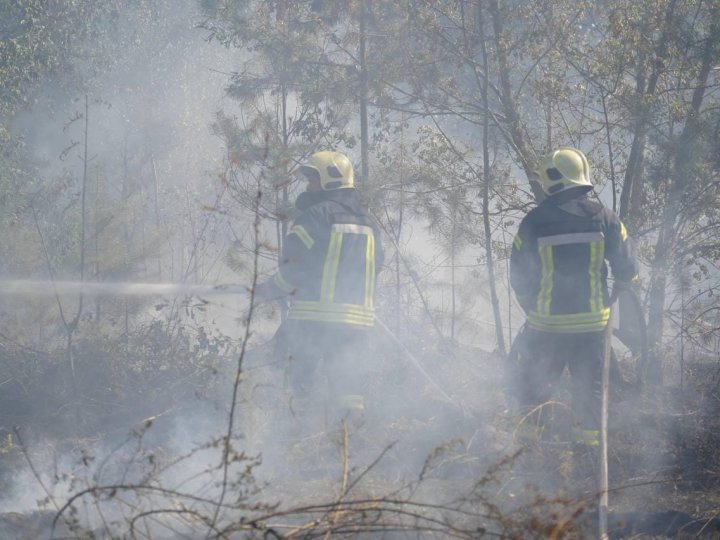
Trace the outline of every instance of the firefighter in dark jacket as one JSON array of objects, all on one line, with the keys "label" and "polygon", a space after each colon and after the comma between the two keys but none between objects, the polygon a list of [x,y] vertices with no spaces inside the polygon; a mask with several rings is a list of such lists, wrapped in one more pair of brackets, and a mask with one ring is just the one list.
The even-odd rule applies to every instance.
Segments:
[{"label": "firefighter in dark jacket", "polygon": [[299,213],[290,227],[284,242],[279,266],[272,279],[259,286],[256,292],[261,299],[282,297],[288,301],[288,312],[276,335],[276,353],[286,366],[286,381],[297,403],[315,399],[317,394],[325,394],[327,387],[314,387],[319,364],[329,387],[331,406],[341,409],[360,409],[364,407],[363,390],[367,382],[366,377],[368,334],[375,322],[375,295],[376,277],[384,261],[378,227],[361,202],[355,189],[353,165],[344,154],[333,151],[321,151],[311,155],[298,169],[308,182],[306,190],[298,196],[295,205]]},{"label": "firefighter in dark jacket", "polygon": [[638,276],[631,240],[625,227],[616,214],[589,195],[593,188],[589,175],[588,161],[582,151],[569,147],[560,147],[544,157],[533,179],[535,193],[542,193],[540,202],[522,221],[514,240],[511,258],[511,284],[527,318],[525,328],[518,337],[516,367],[515,396],[520,406],[528,411],[534,410],[540,435],[543,427],[540,405],[551,400],[554,387],[567,365],[571,376],[573,408],[577,423],[573,429],[574,442],[595,447],[599,443],[601,374],[603,361],[605,332],[610,316],[607,260],[617,288],[628,284]]}]

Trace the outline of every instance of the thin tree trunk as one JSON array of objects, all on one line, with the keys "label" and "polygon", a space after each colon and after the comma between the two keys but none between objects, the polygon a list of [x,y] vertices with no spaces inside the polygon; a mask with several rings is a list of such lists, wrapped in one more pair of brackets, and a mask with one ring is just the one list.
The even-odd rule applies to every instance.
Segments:
[{"label": "thin tree trunk", "polygon": [[[95,281],[100,281],[100,245],[99,240],[100,232],[99,219],[100,179],[101,181],[100,167],[98,166],[96,170],[96,185],[94,207],[94,242],[95,262],[94,275]],[[101,310],[101,298],[99,294],[95,300],[95,323],[98,328],[100,324]]]},{"label": "thin tree trunk", "polygon": [[613,212],[617,212],[617,189],[614,162],[614,156],[611,135],[611,128],[608,115],[606,100],[606,96],[603,89],[599,89],[603,111],[605,123],[606,137],[608,153],[608,158],[610,170],[610,175],[612,194],[612,206]]},{"label": "thin tree trunk", "polygon": [[623,219],[636,214],[642,204],[643,180],[642,170],[644,162],[644,154],[646,142],[649,110],[645,101],[647,97],[655,94],[658,81],[664,66],[664,60],[667,55],[668,33],[674,20],[674,11],[677,0],[672,0],[666,9],[661,36],[654,50],[655,59],[646,85],[646,72],[641,59],[640,67],[636,75],[636,94],[639,110],[633,132],[634,136],[629,155],[620,198],[619,218]]},{"label": "thin tree trunk", "polygon": [[664,330],[664,309],[668,276],[673,263],[672,254],[679,232],[679,217],[682,212],[682,198],[686,189],[688,164],[692,162],[695,144],[700,133],[699,115],[707,88],[707,81],[715,59],[715,55],[720,36],[715,32],[711,32],[704,46],[702,63],[691,101],[691,106],[682,132],[679,138],[671,178],[671,184],[663,214],[663,224],[656,244],[650,293],[650,306],[648,326],[648,343],[651,351],[658,351],[661,344]]},{"label": "thin tree trunk", "polygon": [[[161,221],[160,219],[159,204],[159,183],[155,158],[154,156],[154,152],[151,152],[151,162],[153,178],[154,206],[155,225],[158,233],[159,233]],[[157,279],[162,282],[162,266],[160,258],[157,259]]]},{"label": "thin tree trunk", "polygon": [[[85,111],[84,118],[84,132],[83,165],[81,196],[80,231],[79,254],[80,259],[79,264],[79,278],[80,282],[84,282],[85,272],[85,262],[86,248],[85,244],[87,185],[89,156],[88,155],[89,115],[89,107],[87,94],[85,95],[84,106]],[[83,293],[81,292],[78,298],[78,305],[76,313],[74,317],[70,322],[66,322],[63,316],[67,338],[67,358],[71,376],[73,395],[73,399],[76,400],[80,397],[76,374],[73,350],[73,336],[78,326],[83,310]],[[82,410],[80,406],[79,401],[75,401],[75,412],[77,420],[80,425],[83,421]]]},{"label": "thin tree trunk", "polygon": [[488,99],[489,76],[488,71],[488,60],[485,39],[485,34],[483,26],[484,22],[482,15],[482,3],[478,4],[478,24],[480,36],[480,42],[484,73],[482,89],[482,100],[484,113],[483,124],[483,167],[484,177],[482,197],[482,209],[485,244],[485,251],[491,300],[495,324],[495,331],[498,350],[502,356],[506,356],[502,319],[496,285],[494,262],[494,256],[492,246],[492,230],[490,220],[490,204],[492,177],[489,150],[489,123],[490,113]]},{"label": "thin tree trunk", "polygon": [[[488,0],[487,4],[492,21],[495,48],[500,80],[500,95],[503,111],[507,119],[508,132],[516,155],[529,179],[533,171],[532,153],[522,127],[518,110],[518,106],[513,96],[510,78],[511,69],[508,62],[504,31],[504,20],[497,0]],[[480,2],[479,11],[484,3]]]},{"label": "thin tree trunk", "polygon": [[457,242],[456,238],[457,230],[457,220],[456,222],[457,206],[456,195],[454,191],[455,187],[454,184],[451,193],[453,203],[451,209],[451,218],[452,222],[451,231],[451,313],[451,326],[450,330],[451,346],[454,349],[455,339],[456,313],[456,246]]},{"label": "thin tree trunk", "polygon": [[[283,250],[284,242],[288,232],[288,222],[285,216],[280,215],[289,205],[289,197],[287,184],[283,184],[281,196],[276,195],[275,199],[277,220],[275,230],[278,249],[277,254],[277,263],[280,264]],[[281,82],[280,87],[280,110],[281,118],[281,132],[283,144],[283,155],[287,155],[289,144],[289,131],[287,121],[287,114],[288,99],[287,88],[285,82]],[[288,3],[284,0],[278,3],[277,20],[280,24],[283,30],[286,31],[288,26]],[[287,306],[282,302],[280,310],[280,316],[281,322],[284,322],[287,316]],[[285,175],[289,173],[286,160],[282,159],[282,165]],[[283,80],[287,70],[286,66],[283,66]]]},{"label": "thin tree trunk", "polygon": [[362,181],[367,185],[369,173],[369,146],[368,123],[368,113],[367,108],[368,104],[367,87],[368,81],[366,51],[366,21],[370,0],[361,2],[360,21],[360,42],[359,46],[360,78],[360,120],[361,142],[361,175]]},{"label": "thin tree trunk", "polygon": [[[398,247],[401,245],[401,239],[404,215],[404,204],[405,200],[404,193],[405,166],[404,127],[404,113],[401,113],[400,170],[400,185],[397,226],[394,232],[395,236],[395,242]],[[395,324],[396,332],[400,338],[402,308],[401,307],[401,272],[400,274],[401,263],[399,255],[395,257],[395,305],[396,311]]]}]

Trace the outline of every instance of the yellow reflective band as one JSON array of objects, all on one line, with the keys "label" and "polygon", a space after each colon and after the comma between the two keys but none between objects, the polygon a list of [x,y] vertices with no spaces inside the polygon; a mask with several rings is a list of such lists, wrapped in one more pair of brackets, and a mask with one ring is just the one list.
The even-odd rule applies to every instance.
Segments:
[{"label": "yellow reflective band", "polygon": [[288,234],[295,234],[305,246],[307,249],[311,249],[314,244],[314,240],[304,227],[300,225],[293,225]]},{"label": "yellow reflective band", "polygon": [[275,274],[273,280],[276,286],[277,286],[282,290],[286,292],[291,293],[295,291],[297,287],[295,287],[283,278],[279,269]]},{"label": "yellow reflective band", "polygon": [[332,231],[335,231],[343,233],[363,235],[369,235],[373,234],[373,230],[370,226],[354,224],[333,224]]},{"label": "yellow reflective band", "polygon": [[599,333],[605,331],[607,325],[602,325],[598,324],[594,325],[589,325],[574,327],[566,327],[562,328],[552,327],[546,327],[534,324],[529,324],[529,326],[535,330],[550,334],[561,334],[565,335],[572,334],[582,334]]},{"label": "yellow reflective band", "polygon": [[543,317],[537,318],[528,316],[528,321],[531,326],[542,326],[545,328],[552,329],[555,331],[561,331],[565,329],[577,329],[581,327],[586,328],[600,328],[606,326],[608,321],[601,319],[590,321],[568,322],[570,321],[557,321],[549,320]]},{"label": "yellow reflective band", "polygon": [[513,247],[517,250],[519,250],[522,244],[522,240],[519,235],[516,235],[513,242]]},{"label": "yellow reflective band", "polygon": [[621,221],[620,224],[620,232],[621,238],[623,242],[627,241],[628,235],[627,230],[623,223]]},{"label": "yellow reflective band", "polygon": [[540,319],[556,321],[563,324],[570,324],[574,322],[590,322],[604,319],[609,317],[610,309],[606,307],[595,312],[587,312],[568,314],[555,314],[547,315],[532,311],[528,312],[528,316],[532,316]]},{"label": "yellow reflective band", "polygon": [[610,314],[610,308],[603,308],[603,309],[593,313],[563,314],[559,315],[549,315],[541,314],[532,311],[528,313],[527,320],[530,327],[541,331],[553,333],[575,333],[596,332],[604,330],[609,322]]},{"label": "yellow reflective band", "polygon": [[360,305],[352,304],[327,303],[314,301],[296,301],[290,307],[288,318],[298,320],[308,320],[324,322],[333,322],[365,326],[374,326],[374,309]]},{"label": "yellow reflective band", "polygon": [[607,326],[607,321],[588,322],[573,324],[548,323],[547,321],[539,320],[533,320],[528,317],[528,325],[533,329],[549,333],[564,334],[591,333],[604,331]]},{"label": "yellow reflective band", "polygon": [[374,316],[374,308],[368,308],[362,305],[355,304],[335,303],[327,303],[319,301],[299,300],[294,302],[291,308],[297,311],[310,311],[336,313],[349,313],[361,316]]},{"label": "yellow reflective band", "polygon": [[365,298],[364,305],[369,308],[373,308],[374,302],[375,274],[376,274],[375,261],[375,248],[374,237],[372,234],[367,236],[366,251],[365,287]]},{"label": "yellow reflective band", "polygon": [[599,241],[590,243],[590,259],[588,268],[589,272],[589,280],[590,296],[589,300],[590,306],[590,311],[595,312],[604,308],[603,288],[601,283],[602,267],[604,259],[604,241]]},{"label": "yellow reflective band", "polygon": [[299,312],[291,309],[288,314],[288,318],[294,320],[302,320],[319,322],[348,324],[350,325],[370,327],[374,326],[374,317],[361,317],[350,314],[343,314],[316,312]]},{"label": "yellow reflective band", "polygon": [[321,302],[331,302],[333,301],[341,250],[343,241],[343,233],[337,232],[332,232],[324,264],[321,288],[321,293],[320,298]]},{"label": "yellow reflective band", "polygon": [[542,273],[540,289],[537,299],[537,312],[549,315],[551,306],[553,285],[554,263],[553,258],[552,245],[538,246],[542,267]]},{"label": "yellow reflective band", "polygon": [[597,299],[597,290],[599,287],[599,279],[596,271],[597,255],[597,243],[593,241],[590,245],[590,259],[588,267],[589,275],[589,282],[590,296],[589,300],[590,310],[594,312],[598,310]]},{"label": "yellow reflective band", "polygon": [[603,240],[604,236],[602,232],[586,232],[584,233],[573,233],[559,234],[542,237],[539,237],[537,241],[539,245],[551,245],[555,246],[573,244],[588,244],[597,241]]}]

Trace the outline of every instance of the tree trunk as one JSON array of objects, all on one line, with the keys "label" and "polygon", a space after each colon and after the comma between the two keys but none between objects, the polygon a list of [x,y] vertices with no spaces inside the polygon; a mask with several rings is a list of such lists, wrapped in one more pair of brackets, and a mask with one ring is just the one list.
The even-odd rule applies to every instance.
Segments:
[{"label": "tree trunk", "polygon": [[500,80],[501,99],[503,111],[506,117],[507,128],[517,157],[527,176],[529,178],[533,170],[533,157],[523,131],[518,110],[518,106],[513,96],[510,78],[511,69],[508,63],[504,32],[504,20],[500,9],[497,0],[489,0],[487,5],[491,16],[494,35],[494,40]]},{"label": "tree trunk", "polygon": [[480,42],[484,74],[482,89],[482,100],[484,113],[483,124],[483,167],[484,177],[482,197],[482,210],[485,241],[485,251],[491,300],[495,325],[496,340],[499,353],[504,357],[506,353],[502,320],[496,284],[494,262],[494,256],[492,246],[492,230],[490,220],[490,204],[492,175],[489,152],[489,122],[490,114],[488,98],[489,77],[488,70],[488,61],[483,24],[482,5],[478,4],[478,24],[480,35]]},{"label": "tree trunk", "polygon": [[367,80],[366,43],[366,22],[369,0],[361,2],[360,19],[360,42],[359,46],[360,76],[360,108],[361,152],[361,181],[367,184],[369,173],[369,146],[368,123],[368,114],[367,107],[368,103],[367,88]]},{"label": "tree trunk", "polygon": [[644,65],[646,58],[639,61],[640,66],[636,74],[636,97],[638,101],[637,121],[633,130],[634,136],[624,178],[620,201],[619,217],[623,219],[635,215],[639,211],[642,204],[643,184],[643,177],[642,172],[647,133],[649,111],[646,98],[654,95],[660,75],[664,68],[664,62],[668,52],[668,35],[674,20],[674,11],[677,0],[672,0],[666,9],[663,24],[662,33],[654,49],[654,59],[651,72],[646,84],[647,73]]},{"label": "tree trunk", "polygon": [[706,92],[708,79],[716,54],[720,36],[711,31],[704,45],[701,69],[700,69],[683,130],[679,138],[671,178],[671,182],[663,214],[662,228],[656,244],[650,293],[650,308],[648,328],[648,344],[651,351],[657,351],[661,345],[664,328],[664,308],[668,276],[675,262],[673,255],[680,231],[679,218],[683,211],[682,199],[686,191],[688,178],[687,171],[691,169],[697,139],[700,134],[700,111]]}]

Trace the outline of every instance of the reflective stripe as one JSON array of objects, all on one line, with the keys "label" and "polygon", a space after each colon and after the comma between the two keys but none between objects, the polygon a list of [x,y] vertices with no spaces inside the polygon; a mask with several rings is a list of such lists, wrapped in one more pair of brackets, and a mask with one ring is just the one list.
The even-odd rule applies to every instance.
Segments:
[{"label": "reflective stripe", "polygon": [[597,286],[598,310],[605,309],[604,288],[602,284],[602,270],[605,258],[605,240],[598,242],[597,278]]},{"label": "reflective stripe", "polygon": [[374,326],[374,314],[361,314],[353,312],[339,312],[325,311],[321,309],[299,309],[295,306],[291,306],[288,315],[288,319],[322,322],[338,323],[370,327]]},{"label": "reflective stripe", "polygon": [[602,232],[586,232],[582,233],[572,233],[555,235],[538,238],[538,245],[543,246],[562,245],[580,243],[588,243],[601,241],[605,238]]},{"label": "reflective stripe", "polygon": [[604,330],[609,322],[610,314],[610,308],[604,308],[596,312],[588,313],[568,314],[552,315],[542,314],[532,311],[528,313],[527,320],[530,327],[539,330],[552,333],[574,333],[595,332]]},{"label": "reflective stripe", "polygon": [[550,321],[557,321],[558,324],[571,324],[574,322],[583,323],[604,320],[609,314],[611,308],[605,308],[596,312],[589,312],[565,314],[558,314],[546,315],[540,314],[534,311],[529,311],[528,316],[533,316],[539,319],[541,318]]},{"label": "reflective stripe", "polygon": [[328,303],[312,301],[296,301],[290,307],[288,318],[298,320],[307,320],[323,322],[333,322],[363,326],[374,326],[374,309],[354,304],[346,304]]},{"label": "reflective stripe", "polygon": [[334,293],[343,239],[343,233],[339,232],[332,232],[327,252],[323,269],[320,298],[321,302],[332,302],[334,298]]},{"label": "reflective stripe", "polygon": [[374,235],[370,234],[367,238],[366,249],[365,289],[365,294],[364,305],[368,308],[373,308],[374,304],[374,292],[376,277],[375,246]]},{"label": "reflective stripe", "polygon": [[599,279],[596,268],[598,255],[597,250],[597,246],[594,241],[590,246],[590,259],[588,269],[589,277],[588,275],[590,294],[589,303],[591,312],[597,311],[598,307],[597,300],[597,290],[599,283]]},{"label": "reflective stripe", "polygon": [[516,250],[520,250],[520,248],[522,244],[522,240],[519,235],[516,235],[513,242],[513,246]]},{"label": "reflective stripe", "polygon": [[604,308],[604,304],[603,289],[601,280],[602,272],[602,266],[604,259],[604,240],[590,243],[590,260],[588,269],[589,273],[589,278],[590,298],[589,300],[591,312],[596,312]]},{"label": "reflective stripe", "polygon": [[320,301],[302,300],[296,300],[291,307],[291,311],[297,311],[337,313],[341,314],[348,313],[363,317],[374,317],[374,309],[363,306],[358,304],[328,303]]},{"label": "reflective stripe", "polygon": [[568,326],[559,327],[547,326],[531,323],[528,325],[535,330],[551,334],[581,334],[603,332],[607,325],[599,323],[591,325],[589,324],[580,326],[566,327]]},{"label": "reflective stripe", "polygon": [[275,274],[273,280],[276,286],[278,286],[282,290],[286,292],[290,293],[295,292],[296,288],[282,277],[281,273],[279,269]]},{"label": "reflective stripe", "polygon": [[288,234],[295,234],[305,246],[307,249],[311,249],[314,244],[314,240],[304,227],[300,225],[293,225],[290,230]]},{"label": "reflective stripe", "polygon": [[623,242],[627,241],[628,235],[627,230],[623,223],[621,221],[620,224],[620,232],[621,238]]},{"label": "reflective stripe", "polygon": [[540,291],[537,298],[537,311],[543,314],[550,315],[550,310],[552,298],[553,281],[554,265],[552,249],[552,245],[540,246],[539,244],[538,248],[542,265],[542,274],[540,287]]},{"label": "reflective stripe", "polygon": [[331,227],[333,232],[337,231],[341,233],[356,234],[369,235],[373,235],[374,231],[370,226],[354,224],[335,224]]},{"label": "reflective stripe", "polygon": [[314,313],[290,312],[289,311],[288,318],[294,320],[301,320],[317,322],[332,323],[336,323],[356,326],[369,327],[374,327],[374,319],[368,319],[347,315],[336,314]]}]

